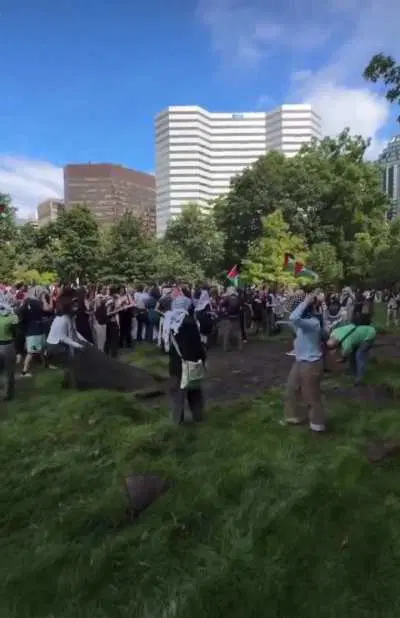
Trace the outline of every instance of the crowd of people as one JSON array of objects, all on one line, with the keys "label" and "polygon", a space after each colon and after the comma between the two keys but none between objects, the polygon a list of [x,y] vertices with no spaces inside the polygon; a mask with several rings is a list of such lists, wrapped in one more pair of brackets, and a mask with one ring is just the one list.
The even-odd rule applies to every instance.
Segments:
[{"label": "crowd of people", "polygon": [[[342,360],[346,358],[358,384],[363,380],[368,355],[377,333],[371,323],[376,294],[372,292],[354,293],[348,286],[338,293],[315,291],[308,294],[303,290],[288,291],[254,287],[242,290],[233,287],[185,286],[136,286],[135,290],[122,286],[77,287],[56,285],[46,288],[35,285],[30,287],[19,285],[0,288],[0,363],[4,398],[10,399],[14,393],[16,367],[20,367],[19,376],[23,379],[32,377],[34,359],[40,359],[44,367],[64,367],[64,386],[71,386],[70,358],[89,346],[95,346],[100,352],[116,358],[122,348],[128,348],[143,341],[159,346],[169,357],[171,416],[176,423],[184,422],[186,401],[194,421],[202,420],[204,412],[202,382],[208,348],[220,344],[226,352],[233,346],[240,350],[246,342],[249,329],[256,334],[266,333],[272,336],[284,328],[290,328],[293,333],[293,350],[287,353],[295,359],[288,380],[285,399],[285,423],[292,425],[308,421],[313,432],[324,432],[326,425],[320,386],[323,372],[327,370],[333,350],[340,350]],[[303,396],[307,409],[306,417],[298,411],[298,392]],[[391,294],[387,299],[388,317],[392,298]]]}]

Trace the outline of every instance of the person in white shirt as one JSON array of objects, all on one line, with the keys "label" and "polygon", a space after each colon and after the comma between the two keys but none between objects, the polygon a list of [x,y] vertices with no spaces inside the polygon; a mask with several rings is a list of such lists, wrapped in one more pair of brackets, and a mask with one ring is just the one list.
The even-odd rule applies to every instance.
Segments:
[{"label": "person in white shirt", "polygon": [[72,367],[71,360],[74,354],[78,353],[90,344],[87,340],[80,335],[75,326],[75,313],[77,309],[77,305],[73,298],[72,294],[64,294],[59,297],[57,304],[57,314],[52,323],[47,339],[46,344],[48,356],[53,364],[63,367],[65,371],[64,377],[63,386],[67,387],[74,386],[76,381]]}]

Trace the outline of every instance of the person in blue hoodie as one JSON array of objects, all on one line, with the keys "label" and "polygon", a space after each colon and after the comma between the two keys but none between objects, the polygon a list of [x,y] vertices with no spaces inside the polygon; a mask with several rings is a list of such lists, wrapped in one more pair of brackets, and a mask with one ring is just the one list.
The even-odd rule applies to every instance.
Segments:
[{"label": "person in blue hoodie", "polygon": [[[326,428],[326,418],[321,395],[321,381],[323,373],[323,361],[322,342],[323,338],[322,315],[320,309],[323,298],[322,295],[314,292],[307,295],[303,301],[295,307],[290,315],[289,320],[296,332],[294,347],[295,360],[288,377],[285,396],[285,423],[289,425],[297,425],[308,422],[311,430],[317,433],[324,432]],[[305,408],[301,410],[299,406],[299,393],[301,394]]]}]

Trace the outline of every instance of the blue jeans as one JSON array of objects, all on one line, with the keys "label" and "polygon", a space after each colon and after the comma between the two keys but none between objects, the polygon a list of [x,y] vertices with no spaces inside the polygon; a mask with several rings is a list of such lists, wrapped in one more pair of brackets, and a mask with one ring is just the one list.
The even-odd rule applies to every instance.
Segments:
[{"label": "blue jeans", "polygon": [[356,378],[356,382],[361,382],[365,375],[367,365],[367,361],[369,352],[373,345],[373,341],[367,341],[362,343],[350,354],[349,359],[350,370],[354,374]]}]

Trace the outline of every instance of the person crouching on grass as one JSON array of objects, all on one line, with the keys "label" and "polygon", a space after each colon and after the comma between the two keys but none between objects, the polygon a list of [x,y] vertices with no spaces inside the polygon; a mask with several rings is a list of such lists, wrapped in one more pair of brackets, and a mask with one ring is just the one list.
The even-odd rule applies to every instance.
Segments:
[{"label": "person crouching on grass", "polygon": [[359,314],[353,317],[351,323],[335,328],[331,333],[327,345],[328,349],[339,349],[341,353],[343,361],[348,360],[351,373],[355,376],[355,381],[356,385],[360,385],[364,378],[366,370],[369,353],[376,338],[376,330],[370,323],[370,315]]},{"label": "person crouching on grass", "polygon": [[[323,333],[321,315],[319,310],[322,300],[322,295],[318,295],[314,292],[306,295],[303,301],[294,308],[289,317],[289,321],[293,326],[296,332],[294,347],[295,360],[288,377],[284,402],[285,416],[283,423],[289,425],[298,425],[308,422],[311,430],[316,433],[326,432],[326,420],[325,411],[322,403],[321,384],[323,373],[323,355],[321,343]],[[298,397],[299,391],[308,410],[301,413],[298,406]]]}]

